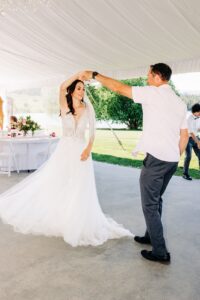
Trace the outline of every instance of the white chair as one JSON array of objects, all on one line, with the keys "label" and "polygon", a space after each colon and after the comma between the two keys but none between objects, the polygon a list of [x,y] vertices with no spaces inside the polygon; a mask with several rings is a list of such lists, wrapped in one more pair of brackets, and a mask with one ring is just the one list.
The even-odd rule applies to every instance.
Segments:
[{"label": "white chair", "polygon": [[16,158],[15,153],[11,139],[7,141],[0,141],[0,174],[8,174],[8,176],[11,176],[11,172],[13,165],[17,171],[18,175],[19,173],[19,169],[18,167]]}]

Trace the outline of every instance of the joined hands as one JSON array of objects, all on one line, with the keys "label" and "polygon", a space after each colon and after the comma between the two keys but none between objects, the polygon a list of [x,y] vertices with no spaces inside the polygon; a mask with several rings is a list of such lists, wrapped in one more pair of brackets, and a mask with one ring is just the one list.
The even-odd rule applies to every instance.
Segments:
[{"label": "joined hands", "polygon": [[93,71],[82,71],[78,73],[78,79],[84,81],[91,80],[92,79],[92,75]]}]

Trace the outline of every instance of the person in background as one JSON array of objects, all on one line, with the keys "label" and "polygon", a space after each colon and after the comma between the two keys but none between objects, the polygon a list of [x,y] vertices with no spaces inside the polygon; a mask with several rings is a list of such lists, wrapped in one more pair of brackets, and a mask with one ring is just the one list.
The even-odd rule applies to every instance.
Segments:
[{"label": "person in background", "polygon": [[12,129],[16,129],[17,128],[17,124],[18,120],[16,116],[10,116],[10,123],[9,128]]},{"label": "person in background", "polygon": [[198,103],[197,103],[193,105],[191,111],[192,112],[189,116],[188,114],[187,122],[188,122],[189,140],[185,151],[185,156],[183,172],[183,178],[187,180],[192,180],[192,178],[189,174],[189,167],[192,155],[192,148],[198,159],[199,165],[199,170],[200,168],[200,140],[198,136],[198,130],[200,130],[199,120],[200,116],[200,104]]}]

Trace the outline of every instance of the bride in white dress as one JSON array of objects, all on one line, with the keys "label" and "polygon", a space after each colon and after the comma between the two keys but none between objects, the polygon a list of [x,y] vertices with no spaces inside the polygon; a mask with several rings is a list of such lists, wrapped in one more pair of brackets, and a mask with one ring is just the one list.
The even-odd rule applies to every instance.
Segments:
[{"label": "bride in white dress", "polygon": [[[60,88],[60,107],[63,129],[63,135],[55,151],[50,158],[41,168],[7,191],[0,196],[0,216],[3,222],[12,225],[16,231],[26,234],[30,234],[50,236],[63,237],[64,241],[72,246],[85,245],[83,246],[91,245],[96,246],[102,244],[107,240],[126,236],[133,237],[132,233],[121,225],[117,224],[114,220],[104,214],[99,204],[96,190],[91,153],[95,130],[95,116],[92,104],[88,100],[84,101],[84,85],[82,81],[78,80],[78,73],[64,82]],[[85,131],[89,123],[89,140],[86,144],[85,137]]]}]

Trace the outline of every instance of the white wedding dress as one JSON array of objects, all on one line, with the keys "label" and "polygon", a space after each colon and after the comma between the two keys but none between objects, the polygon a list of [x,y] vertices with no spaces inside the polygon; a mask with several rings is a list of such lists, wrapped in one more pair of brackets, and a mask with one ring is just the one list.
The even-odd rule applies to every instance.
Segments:
[{"label": "white wedding dress", "polygon": [[121,225],[117,224],[113,219],[104,215],[98,201],[95,183],[92,159],[90,157],[85,161],[81,161],[80,157],[85,145],[85,133],[89,117],[89,105],[86,104],[86,109],[77,123],[72,114],[67,114],[62,112],[63,135],[55,151],[50,158],[41,168],[7,191],[0,196],[0,216],[3,222],[12,225],[16,231],[26,234],[30,234],[61,237],[68,243],[73,246],[84,245],[90,245],[97,246],[109,239],[113,239],[126,236],[133,237],[132,233]]}]

